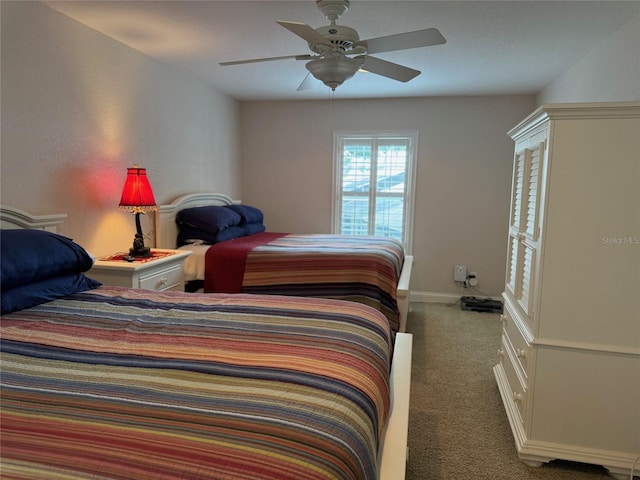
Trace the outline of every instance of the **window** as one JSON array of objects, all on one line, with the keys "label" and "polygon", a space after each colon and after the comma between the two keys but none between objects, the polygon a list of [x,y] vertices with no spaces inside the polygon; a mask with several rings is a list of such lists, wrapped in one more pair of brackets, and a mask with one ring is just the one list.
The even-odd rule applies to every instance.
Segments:
[{"label": "window", "polygon": [[376,133],[356,132],[335,132],[334,137],[334,181],[333,225],[334,233],[349,235],[377,235],[395,238],[403,243],[407,252],[411,252],[414,187],[414,176],[417,142],[417,132]]}]

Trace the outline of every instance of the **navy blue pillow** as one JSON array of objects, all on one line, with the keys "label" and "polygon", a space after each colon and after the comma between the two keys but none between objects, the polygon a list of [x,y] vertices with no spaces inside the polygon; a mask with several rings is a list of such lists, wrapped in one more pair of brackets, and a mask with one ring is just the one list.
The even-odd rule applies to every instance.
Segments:
[{"label": "navy blue pillow", "polygon": [[233,226],[226,228],[216,233],[212,233],[186,226],[181,226],[180,229],[177,242],[179,247],[185,245],[193,243],[194,240],[201,240],[206,244],[212,245],[217,243],[246,235],[245,231],[243,227]]},{"label": "navy blue pillow", "polygon": [[176,216],[176,223],[180,226],[185,226],[195,228],[213,234],[232,226],[236,226],[240,224],[242,219],[240,215],[232,210],[219,206],[206,206],[202,207],[197,207],[181,210]]},{"label": "navy blue pillow", "polygon": [[257,208],[248,205],[240,204],[234,204],[230,205],[227,205],[224,207],[234,211],[240,215],[242,219],[242,224],[259,223],[263,223],[264,217],[262,211]]},{"label": "navy blue pillow", "polygon": [[4,285],[1,294],[1,314],[5,315],[12,312],[28,308],[79,292],[100,287],[101,283],[87,277],[82,273],[74,273],[41,280],[27,285],[23,285],[9,290],[5,290]]},{"label": "navy blue pillow", "polygon": [[2,230],[0,234],[0,261],[1,271],[0,282],[3,290],[11,289],[37,281],[66,274],[85,272],[93,266],[93,259],[84,249],[66,237],[42,230],[18,229],[16,230]]},{"label": "navy blue pillow", "polygon": [[262,232],[266,230],[265,225],[261,223],[247,223],[240,226],[242,227],[246,235],[250,235]]}]

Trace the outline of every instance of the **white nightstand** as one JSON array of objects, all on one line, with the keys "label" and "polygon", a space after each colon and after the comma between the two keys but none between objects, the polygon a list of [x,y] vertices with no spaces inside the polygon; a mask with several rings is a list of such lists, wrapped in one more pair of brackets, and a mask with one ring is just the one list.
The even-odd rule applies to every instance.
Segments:
[{"label": "white nightstand", "polygon": [[160,291],[174,290],[179,291],[184,291],[184,259],[192,253],[190,251],[159,249],[152,249],[152,258],[135,259],[132,263],[122,259],[127,253],[116,254],[97,260],[92,268],[87,272],[87,276],[101,282],[105,285],[138,288]]}]

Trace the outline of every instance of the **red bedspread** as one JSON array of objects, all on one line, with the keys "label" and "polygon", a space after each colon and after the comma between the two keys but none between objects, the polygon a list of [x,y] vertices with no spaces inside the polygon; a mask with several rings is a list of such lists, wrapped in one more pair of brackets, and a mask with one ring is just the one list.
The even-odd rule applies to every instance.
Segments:
[{"label": "red bedspread", "polygon": [[284,236],[284,233],[263,232],[258,234],[232,239],[218,244],[207,250],[205,261],[206,261],[204,291],[210,293],[240,293],[241,291],[247,256],[251,250],[274,239]]}]

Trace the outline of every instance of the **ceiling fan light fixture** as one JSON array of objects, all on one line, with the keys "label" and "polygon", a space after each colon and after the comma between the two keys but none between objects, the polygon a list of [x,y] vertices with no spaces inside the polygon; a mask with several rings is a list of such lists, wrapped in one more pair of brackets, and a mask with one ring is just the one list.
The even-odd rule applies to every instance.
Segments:
[{"label": "ceiling fan light fixture", "polygon": [[345,81],[352,77],[358,71],[362,64],[361,60],[338,56],[331,56],[313,60],[307,63],[306,67],[313,76],[322,82],[327,86],[334,90]]}]

